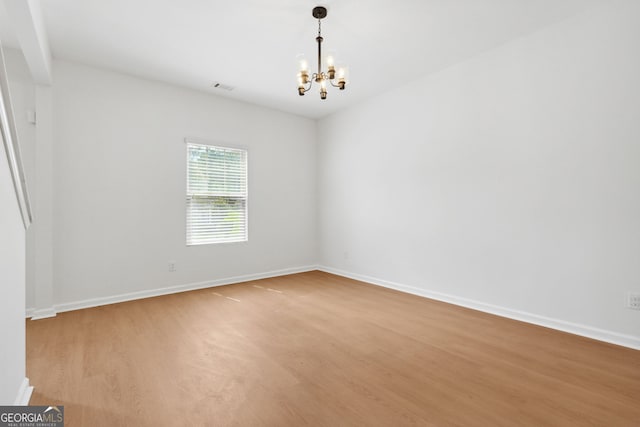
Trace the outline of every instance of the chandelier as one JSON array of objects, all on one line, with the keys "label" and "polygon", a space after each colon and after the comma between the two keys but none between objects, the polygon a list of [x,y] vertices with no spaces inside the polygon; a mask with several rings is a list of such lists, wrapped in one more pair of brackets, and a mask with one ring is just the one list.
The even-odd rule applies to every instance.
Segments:
[{"label": "chandelier", "polygon": [[317,72],[310,75],[309,64],[304,55],[297,55],[299,71],[297,75],[298,83],[298,93],[301,97],[310,89],[314,81],[320,85],[320,95],[321,99],[326,99],[327,93],[327,85],[329,84],[334,87],[344,90],[348,79],[348,68],[339,66],[336,72],[335,57],[331,51],[326,55],[325,60],[327,67],[327,72],[322,70],[322,47],[323,38],[321,35],[321,20],[327,16],[327,8],[318,6],[312,9],[312,16],[318,20],[318,35],[316,39],[318,47],[318,54],[317,59],[318,65]]}]

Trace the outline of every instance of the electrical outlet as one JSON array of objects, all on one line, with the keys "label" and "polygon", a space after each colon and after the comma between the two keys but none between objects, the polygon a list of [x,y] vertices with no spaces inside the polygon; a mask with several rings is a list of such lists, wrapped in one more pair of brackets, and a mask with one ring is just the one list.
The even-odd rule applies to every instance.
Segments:
[{"label": "electrical outlet", "polygon": [[627,296],[627,308],[633,309],[636,310],[640,310],[640,293],[628,293]]},{"label": "electrical outlet", "polygon": [[169,272],[175,272],[176,270],[176,265],[175,261],[170,261],[168,265]]}]

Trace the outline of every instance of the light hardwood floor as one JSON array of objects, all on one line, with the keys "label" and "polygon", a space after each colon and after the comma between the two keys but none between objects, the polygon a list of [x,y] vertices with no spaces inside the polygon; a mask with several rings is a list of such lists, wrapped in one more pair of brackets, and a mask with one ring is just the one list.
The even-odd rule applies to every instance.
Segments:
[{"label": "light hardwood floor", "polygon": [[640,352],[370,285],[320,272],[312,272],[63,313],[54,318],[27,322],[27,373],[35,390],[30,404],[65,404],[66,426],[547,426],[640,426]]}]

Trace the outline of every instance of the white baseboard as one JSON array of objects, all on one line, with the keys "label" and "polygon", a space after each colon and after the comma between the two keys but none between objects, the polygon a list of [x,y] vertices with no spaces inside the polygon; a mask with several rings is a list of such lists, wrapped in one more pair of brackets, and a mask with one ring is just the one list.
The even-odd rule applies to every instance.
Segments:
[{"label": "white baseboard", "polygon": [[[297,267],[259,273],[225,278],[200,282],[154,289],[134,292],[84,300],[54,305],[52,308],[44,310],[27,309],[27,317],[31,317],[32,320],[41,319],[47,317],[53,317],[57,313],[82,309],[129,301],[140,299],[194,290],[227,285],[249,281],[317,270],[317,265]],[[46,313],[50,314],[45,316]]]},{"label": "white baseboard", "polygon": [[27,317],[31,317],[32,320],[36,320],[48,318],[55,317],[57,312],[52,306],[51,308],[39,309],[28,309],[27,312],[29,314],[30,311],[30,316],[29,315]]},{"label": "white baseboard", "polygon": [[33,387],[29,383],[29,379],[25,377],[22,382],[19,389],[15,400],[13,405],[22,406],[28,405],[33,391]]},{"label": "white baseboard", "polygon": [[574,334],[610,343],[640,350],[640,337],[622,334],[593,327],[547,317],[438,292],[427,290],[324,266],[311,265],[265,272],[161,288],[90,299],[60,304],[48,309],[27,309],[26,316],[33,320],[54,317],[56,313],[94,307],[139,299],[237,283],[317,270],[388,288],[493,314]]},{"label": "white baseboard", "polygon": [[634,349],[640,350],[640,337],[622,334],[597,328],[556,319],[485,303],[456,296],[409,286],[372,277],[319,265],[318,270],[364,282],[432,299],[449,303],[508,318],[542,326],[606,342]]}]

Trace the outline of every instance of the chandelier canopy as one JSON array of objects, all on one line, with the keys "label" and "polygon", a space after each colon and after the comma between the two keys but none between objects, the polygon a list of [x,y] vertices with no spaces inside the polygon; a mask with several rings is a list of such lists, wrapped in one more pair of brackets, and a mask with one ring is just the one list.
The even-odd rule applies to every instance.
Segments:
[{"label": "chandelier canopy", "polygon": [[324,58],[327,65],[327,71],[322,71],[322,46],[323,38],[321,34],[321,20],[327,16],[327,8],[320,6],[316,6],[312,11],[312,16],[318,20],[318,35],[316,38],[318,49],[317,59],[318,65],[317,71],[310,75],[309,64],[304,55],[298,55],[298,72],[297,76],[298,84],[298,92],[301,97],[310,89],[314,81],[319,84],[320,88],[319,90],[321,99],[326,99],[327,93],[327,83],[343,91],[348,81],[348,69],[343,66],[336,66],[335,55],[330,50]]}]

